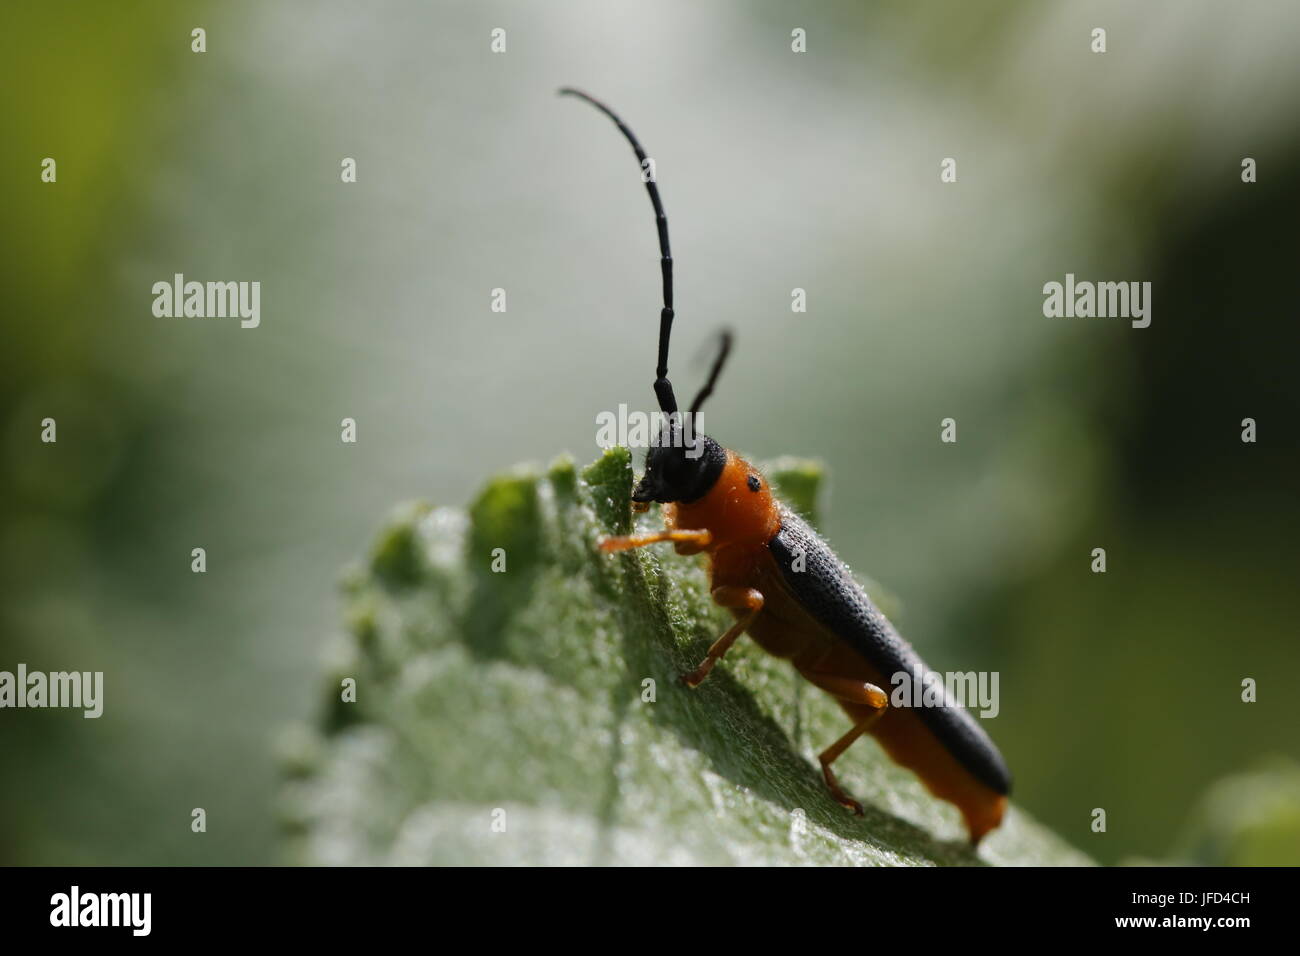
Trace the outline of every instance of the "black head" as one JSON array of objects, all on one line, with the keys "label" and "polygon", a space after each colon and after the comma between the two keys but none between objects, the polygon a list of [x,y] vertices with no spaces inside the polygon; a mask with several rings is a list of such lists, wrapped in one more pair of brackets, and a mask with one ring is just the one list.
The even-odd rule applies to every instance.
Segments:
[{"label": "black head", "polygon": [[[679,412],[673,388],[667,377],[667,362],[673,318],[673,262],[670,251],[667,222],[655,177],[644,179],[655,214],[661,255],[663,302],[660,317],[658,352],[654,390],[666,422],[647,454],[645,473],[631,499],[638,503],[692,501],[701,497],[713,486],[726,463],[726,451],[710,438],[693,431],[695,416],[712,391],[730,351],[732,338],[729,332],[722,331],[719,351],[706,382],[692,403],[685,422]],[[627,139],[644,171],[649,161],[643,148],[626,124],[604,104],[585,93],[571,88],[563,88],[559,93],[575,96],[588,102],[611,118]]]},{"label": "black head", "polygon": [[681,428],[673,423],[665,427],[647,453],[644,475],[632,494],[632,500],[639,503],[658,502],[692,502],[702,497],[713,487],[726,465],[727,457],[725,449],[708,436],[697,434],[683,440]]}]

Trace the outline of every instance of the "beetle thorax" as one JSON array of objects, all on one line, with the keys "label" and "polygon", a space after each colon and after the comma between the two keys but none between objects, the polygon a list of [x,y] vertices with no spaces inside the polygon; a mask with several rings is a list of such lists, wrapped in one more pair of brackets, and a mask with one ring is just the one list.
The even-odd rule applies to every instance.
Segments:
[{"label": "beetle thorax", "polygon": [[677,502],[663,507],[665,522],[669,527],[688,530],[707,529],[713,534],[713,549],[731,544],[765,545],[780,529],[779,510],[767,480],[758,470],[734,452],[728,451],[726,465],[709,491],[693,502]]}]

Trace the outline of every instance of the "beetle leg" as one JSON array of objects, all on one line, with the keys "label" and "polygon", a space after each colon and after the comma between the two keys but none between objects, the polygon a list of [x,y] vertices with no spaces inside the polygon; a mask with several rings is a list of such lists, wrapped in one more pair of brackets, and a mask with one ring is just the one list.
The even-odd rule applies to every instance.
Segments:
[{"label": "beetle leg", "polygon": [[608,552],[628,550],[663,541],[673,541],[677,546],[678,553],[685,554],[698,553],[706,549],[712,540],[712,534],[707,530],[667,530],[663,531],[602,538],[598,544],[601,551]]},{"label": "beetle leg", "polygon": [[888,707],[888,697],[882,689],[872,683],[831,675],[801,671],[804,677],[839,700],[869,708],[869,712],[858,720],[854,727],[818,756],[824,779],[834,798],[842,805],[857,815],[863,815],[862,805],[847,795],[840,787],[830,765],[884,714]]},{"label": "beetle leg", "polygon": [[710,647],[705,658],[696,670],[682,676],[682,681],[689,687],[695,688],[706,678],[716,662],[721,658],[753,621],[763,607],[764,599],[762,593],[755,589],[736,586],[723,585],[713,589],[711,593],[714,602],[721,606],[744,611],[734,624]]}]

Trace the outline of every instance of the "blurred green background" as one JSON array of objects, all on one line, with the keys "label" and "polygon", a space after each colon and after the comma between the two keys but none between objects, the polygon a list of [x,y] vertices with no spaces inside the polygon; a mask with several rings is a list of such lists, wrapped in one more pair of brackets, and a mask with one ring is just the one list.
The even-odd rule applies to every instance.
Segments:
[{"label": "blurred green background", "polygon": [[[8,5],[1,14],[4,341],[0,369],[0,668],[104,670],[105,716],[92,722],[71,711],[0,711],[0,861],[11,863],[264,863],[277,861],[275,735],[315,713],[322,641],[340,626],[336,578],[398,499],[463,504],[486,477],[520,460],[594,456],[597,411],[650,405],[658,280],[652,216],[627,146],[591,109],[553,96],[560,84],[583,86],[621,110],[655,159],[672,230],[679,305],[674,377],[688,393],[701,370],[690,362],[720,324],[736,329],[739,349],[705,417],[710,434],[761,459],[787,453],[824,458],[835,485],[824,530],[842,556],[903,599],[900,627],[938,669],[999,669],[1003,702],[991,730],[1017,775],[1017,801],[1094,858],[1300,863],[1297,783],[1300,455],[1295,226],[1300,207],[1300,7],[1293,2],[717,3],[590,3],[164,3]],[[1153,281],[1153,324],[1043,318],[1041,286],[1070,272],[1084,279]],[[262,325],[152,316],[152,284],[174,275],[262,282]],[[191,835],[189,810],[200,805],[221,837]],[[939,162],[957,158],[958,184],[940,185]],[[1238,701],[1243,677],[1259,680],[1259,703]],[[341,418],[358,420],[358,444],[339,442]],[[1091,548],[1107,548],[1108,573],[1089,572]],[[357,158],[358,183],[340,183],[341,158]],[[207,548],[208,573],[190,573],[191,548]],[[1107,808],[1108,833],[1090,833],[1091,808]],[[957,445],[937,440],[946,416],[958,419]],[[1108,29],[1108,53],[1089,52],[1094,26]],[[58,444],[39,442],[44,417],[58,419]],[[790,53],[792,28],[807,29],[808,53]],[[488,51],[493,27],[507,29],[507,53]],[[1244,156],[1258,160],[1259,182],[1240,182]],[[792,288],[807,289],[808,313],[790,312]],[[39,181],[45,156],[58,160],[58,183]],[[207,29],[207,53],[190,52],[192,28]],[[1258,421],[1258,443],[1239,441],[1246,416]],[[507,289],[508,312],[490,311],[493,288]]]}]

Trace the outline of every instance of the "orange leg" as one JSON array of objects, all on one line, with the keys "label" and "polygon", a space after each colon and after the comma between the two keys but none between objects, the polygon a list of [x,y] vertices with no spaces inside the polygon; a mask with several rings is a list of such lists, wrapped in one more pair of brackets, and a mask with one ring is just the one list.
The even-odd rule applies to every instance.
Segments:
[{"label": "orange leg", "polygon": [[832,763],[886,712],[889,698],[881,688],[868,682],[813,672],[801,672],[806,679],[838,699],[871,708],[871,712],[860,720],[855,726],[819,755],[825,782],[836,800],[844,807],[857,815],[863,815],[862,805],[847,795],[840,786],[831,768]]},{"label": "orange leg", "polygon": [[724,585],[716,588],[711,592],[713,600],[721,606],[745,611],[734,624],[710,647],[705,658],[696,670],[682,676],[682,681],[691,689],[702,683],[714,666],[760,613],[764,603],[764,596],[757,589]]},{"label": "orange leg", "polygon": [[666,530],[661,532],[655,532],[603,538],[597,546],[606,553],[633,549],[658,542],[673,541],[679,554],[696,554],[706,549],[712,541],[712,534],[707,530]]}]

